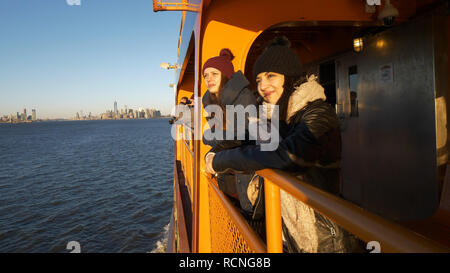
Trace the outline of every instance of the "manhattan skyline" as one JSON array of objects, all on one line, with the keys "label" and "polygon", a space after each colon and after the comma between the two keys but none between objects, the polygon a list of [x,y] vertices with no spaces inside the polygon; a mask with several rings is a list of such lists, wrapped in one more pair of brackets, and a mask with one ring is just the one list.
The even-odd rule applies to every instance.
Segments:
[{"label": "manhattan skyline", "polygon": [[[48,119],[73,119],[74,115],[78,113],[82,116],[90,113],[91,115],[96,116],[100,116],[105,113],[109,111],[114,112],[114,106],[112,107],[107,107],[97,112],[90,111],[89,109],[80,109],[75,113],[69,113],[67,118],[57,117],[53,118],[43,117],[39,115],[38,118],[43,120]],[[118,105],[117,109],[118,111],[126,109],[136,109],[140,110],[145,109],[151,109],[155,110],[160,111],[162,116],[170,115],[170,112],[166,113],[162,111],[157,107],[151,107],[142,105],[136,106],[129,106],[126,104],[121,105],[117,104]],[[39,110],[39,108],[34,108],[24,107],[21,109],[16,109],[16,111],[8,113],[4,112],[0,112],[0,120],[5,117],[10,117],[12,114],[15,118],[17,115],[21,115],[28,110],[33,111]],[[31,117],[31,111],[29,115],[25,115]]]},{"label": "manhattan skyline", "polygon": [[160,109],[163,115],[170,114],[174,101],[173,89],[168,87],[174,80],[173,71],[162,70],[158,65],[162,62],[175,63],[177,58],[177,45],[181,16],[180,12],[153,13],[151,1],[141,0],[130,2],[118,0],[83,0],[79,6],[69,6],[65,0],[5,0],[0,2],[0,35],[4,38],[0,44],[0,97],[0,116],[9,115],[25,108],[38,110],[39,119],[71,118],[79,110],[95,113],[102,113],[106,109],[112,109],[112,101],[117,100],[121,109],[125,104],[131,108],[140,108]]}]

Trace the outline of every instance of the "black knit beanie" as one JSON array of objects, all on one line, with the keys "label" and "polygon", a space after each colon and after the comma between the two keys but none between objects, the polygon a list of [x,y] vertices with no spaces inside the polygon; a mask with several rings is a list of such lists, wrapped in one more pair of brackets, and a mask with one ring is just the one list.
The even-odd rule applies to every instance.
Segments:
[{"label": "black knit beanie", "polygon": [[302,67],[301,63],[298,57],[294,51],[290,48],[291,42],[284,36],[273,38],[266,47],[261,55],[259,56],[254,65],[253,72],[254,80],[258,74],[264,72],[274,72],[282,74],[286,76],[300,76]]}]

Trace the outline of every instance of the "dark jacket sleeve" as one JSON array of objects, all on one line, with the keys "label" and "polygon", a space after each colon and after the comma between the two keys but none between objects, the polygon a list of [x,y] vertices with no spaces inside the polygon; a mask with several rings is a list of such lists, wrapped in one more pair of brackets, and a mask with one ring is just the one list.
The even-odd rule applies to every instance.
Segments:
[{"label": "dark jacket sleeve", "polygon": [[214,145],[209,145],[212,146],[212,147],[209,152],[217,153],[222,151],[225,150],[231,149],[247,144],[251,143],[254,144],[254,141],[240,140],[226,140],[224,141],[216,141],[218,142]]},{"label": "dark jacket sleeve", "polygon": [[283,140],[279,144],[278,148],[273,151],[261,151],[260,146],[254,145],[244,146],[216,153],[213,162],[213,168],[218,173],[232,170],[239,172],[249,172],[267,168],[284,169],[288,170],[299,166],[308,167],[318,163],[323,153],[324,148],[330,148],[323,142],[328,142],[327,135],[337,127],[333,117],[334,113],[326,107],[310,107],[309,109],[297,114],[294,118],[294,126]]}]

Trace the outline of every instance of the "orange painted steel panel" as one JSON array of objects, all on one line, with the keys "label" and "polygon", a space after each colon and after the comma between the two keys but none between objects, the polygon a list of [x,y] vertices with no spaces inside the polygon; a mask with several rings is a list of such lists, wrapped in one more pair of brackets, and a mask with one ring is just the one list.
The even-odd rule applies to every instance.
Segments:
[{"label": "orange painted steel panel", "polygon": [[267,248],[267,252],[272,253],[283,253],[282,236],[281,210],[280,203],[280,191],[279,187],[267,179],[265,179],[264,187],[265,197],[266,225]]},{"label": "orange painted steel panel", "polygon": [[[209,198],[209,191],[208,180],[203,174],[204,167],[205,167],[203,158],[206,152],[206,147],[201,142],[201,140],[194,140],[195,166],[195,170],[194,174],[195,178],[194,191],[194,226],[193,251],[210,253],[211,251],[210,217]],[[201,28],[203,21],[203,0],[193,28],[194,35],[195,69],[194,77],[195,77],[194,91],[195,97],[195,124],[201,125],[196,127],[195,135],[201,136],[202,125],[206,121],[202,119],[202,113],[201,98],[203,94],[201,91],[200,83],[202,82],[201,70],[202,62],[201,57],[203,53],[202,50],[202,33]],[[195,139],[202,139],[200,137]]]},{"label": "orange painted steel panel", "polygon": [[[292,21],[326,21],[355,22],[374,22],[373,15],[364,12],[364,1],[344,0],[313,1],[305,0],[276,1],[268,0],[251,1],[233,0],[225,1],[204,1],[209,9],[205,11],[201,10],[194,28],[195,38],[195,75],[194,92],[197,99],[207,92],[200,71],[203,63],[209,58],[217,55],[221,48],[226,47],[230,48],[236,57],[233,63],[236,69],[244,70],[248,52],[252,44],[261,32],[272,26],[281,22]],[[211,252],[211,227],[210,213],[213,213],[209,206],[211,202],[219,201],[212,199],[210,182],[201,173],[200,168],[205,168],[203,159],[208,149],[198,140],[193,143],[194,149],[190,149],[193,156],[191,163],[186,163],[186,149],[182,148],[176,153],[183,153],[185,160],[184,166],[191,166],[194,170],[191,176],[194,187],[194,234],[193,251],[206,252]],[[306,195],[284,177],[280,177],[281,181],[276,181],[275,186],[288,188],[296,192],[298,198],[302,198],[305,203],[309,204],[313,203],[320,210],[331,210],[331,216],[335,217],[338,223],[351,218],[350,216],[342,216],[340,210],[342,206],[347,209],[345,205],[340,204],[336,212],[328,206],[328,202],[334,204],[332,198],[324,197],[312,190]],[[369,239],[374,235],[379,235],[385,228],[370,217],[350,209],[352,217],[357,217],[351,221],[359,221],[361,217],[370,223],[375,223],[377,228],[369,229],[365,234]],[[392,246],[391,250],[408,250],[412,246],[408,244],[406,248]],[[201,120],[204,125],[205,119],[197,111],[196,119]],[[202,111],[201,105],[197,105],[195,110]],[[356,223],[355,230],[363,226]],[[184,145],[178,140],[179,147]],[[413,248],[418,246],[413,244]]]},{"label": "orange painted steel panel", "polygon": [[175,184],[175,192],[174,192],[176,200],[176,223],[178,244],[180,248],[180,252],[185,253],[187,253],[191,251],[189,245],[185,219],[183,207],[183,203],[181,197],[179,180],[178,179],[178,175],[180,170],[176,170],[176,173],[174,174]]}]

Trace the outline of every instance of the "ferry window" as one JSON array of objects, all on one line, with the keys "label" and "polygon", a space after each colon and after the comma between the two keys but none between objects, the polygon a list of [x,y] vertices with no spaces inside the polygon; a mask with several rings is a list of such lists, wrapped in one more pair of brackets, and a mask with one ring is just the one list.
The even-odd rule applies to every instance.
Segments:
[{"label": "ferry window", "polygon": [[319,71],[319,75],[320,83],[324,88],[325,93],[326,97],[326,102],[327,102],[336,109],[336,84],[335,79],[336,81],[335,72],[335,61],[333,60],[328,62],[320,64]]},{"label": "ferry window", "polygon": [[358,106],[357,91],[358,79],[357,66],[350,66],[348,70],[349,87],[350,93],[350,101],[351,107],[350,116],[353,117],[357,117],[358,115]]}]

